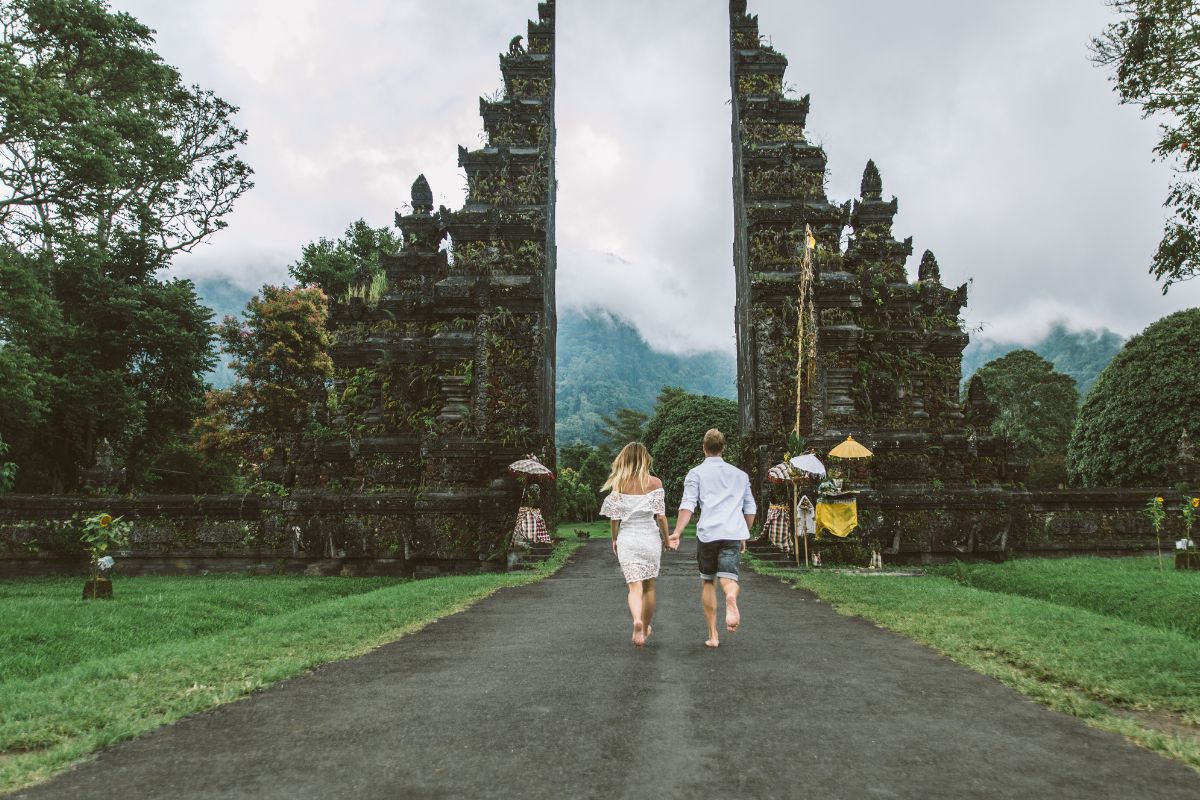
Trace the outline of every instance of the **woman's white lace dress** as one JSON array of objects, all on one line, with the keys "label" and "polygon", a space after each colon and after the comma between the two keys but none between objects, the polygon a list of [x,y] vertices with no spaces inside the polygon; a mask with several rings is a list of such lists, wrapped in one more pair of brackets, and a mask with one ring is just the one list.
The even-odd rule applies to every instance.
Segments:
[{"label": "woman's white lace dress", "polygon": [[643,495],[621,494],[614,490],[604,500],[600,514],[620,522],[617,543],[617,552],[626,583],[656,578],[659,572],[662,549],[662,540],[655,518],[655,514],[665,514],[665,492],[660,488]]}]

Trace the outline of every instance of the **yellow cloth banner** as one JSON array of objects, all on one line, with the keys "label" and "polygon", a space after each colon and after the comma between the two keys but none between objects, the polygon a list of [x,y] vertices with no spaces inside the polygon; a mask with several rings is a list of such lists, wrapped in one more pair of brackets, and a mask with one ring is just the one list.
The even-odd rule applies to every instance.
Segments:
[{"label": "yellow cloth banner", "polygon": [[817,501],[815,514],[816,528],[818,533],[825,530],[842,539],[847,536],[858,526],[856,499],[829,501]]}]

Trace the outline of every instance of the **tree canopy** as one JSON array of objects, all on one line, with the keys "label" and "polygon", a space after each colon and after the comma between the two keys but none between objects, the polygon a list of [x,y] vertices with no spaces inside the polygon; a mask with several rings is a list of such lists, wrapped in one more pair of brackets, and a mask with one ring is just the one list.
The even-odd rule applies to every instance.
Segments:
[{"label": "tree canopy", "polygon": [[1164,294],[1172,284],[1200,275],[1200,183],[1196,182],[1200,164],[1200,36],[1196,35],[1200,4],[1197,0],[1108,0],[1119,18],[1092,42],[1095,62],[1113,68],[1113,81],[1121,102],[1140,106],[1144,116],[1158,119],[1161,136],[1154,150],[1156,157],[1175,166],[1176,178],[1169,189],[1164,205],[1172,211],[1149,271],[1162,282]]},{"label": "tree canopy", "polygon": [[989,398],[997,406],[998,414],[990,429],[993,434],[1006,436],[1014,445],[1018,458],[1029,465],[1026,484],[1040,488],[1052,488],[1066,482],[1065,455],[1075,422],[1078,403],[1078,393],[1073,379],[1056,371],[1051,363],[1030,350],[1016,350],[981,367],[975,374],[983,384]]},{"label": "tree canopy", "polygon": [[251,184],[251,171],[235,152],[247,136],[231,122],[236,109],[209,91],[184,85],[178,72],[152,51],[153,32],[126,13],[111,13],[100,0],[1,0],[0,11],[0,177],[5,191],[0,200],[0,233],[6,243],[24,252],[35,250],[52,252],[76,237],[103,249],[140,242],[158,267],[173,252],[190,249],[226,224],[223,218]]},{"label": "tree canopy", "polygon": [[683,481],[688,471],[703,460],[702,442],[704,434],[710,428],[718,428],[727,436],[726,453],[731,454],[737,451],[737,439],[739,431],[739,414],[737,402],[723,398],[687,393],[675,387],[667,387],[660,395],[654,414],[648,424],[644,441],[652,455],[654,472],[662,479],[667,496],[668,508],[676,508],[682,496]]},{"label": "tree canopy", "polygon": [[1072,483],[1085,486],[1151,486],[1169,483],[1180,437],[1185,430],[1193,442],[1200,438],[1200,335],[1200,307],[1174,313],[1156,322],[1131,339],[1100,376],[1082,408],[1069,445],[1067,467]]},{"label": "tree canopy", "polygon": [[228,316],[219,329],[223,350],[234,357],[231,367],[238,379],[230,389],[209,391],[206,412],[196,423],[199,449],[211,457],[236,458],[247,464],[261,466],[277,447],[290,448],[308,425],[313,394],[334,371],[327,351],[330,339],[326,329],[325,297],[319,288],[305,287],[289,289],[264,285],[260,296],[253,297],[247,305],[244,322]]},{"label": "tree canopy", "polygon": [[152,50],[152,32],[127,14],[110,12],[101,0],[0,0],[0,431],[18,467],[17,489],[66,491],[76,486],[79,467],[90,464],[99,441],[108,439],[125,462],[131,485],[152,487],[163,472],[159,459],[182,443],[203,401],[203,374],[213,365],[211,312],[199,303],[191,281],[159,279],[175,253],[190,249],[224,226],[234,202],[252,186],[250,169],[237,154],[247,135],[232,123],[235,108],[208,91],[184,85],[179,74]]},{"label": "tree canopy", "polygon": [[348,226],[341,239],[333,240],[323,237],[304,246],[299,260],[289,266],[289,272],[300,284],[319,287],[331,298],[341,297],[347,292],[355,274],[360,271],[375,272],[380,269],[380,253],[395,253],[401,246],[400,236],[389,227],[373,228],[361,218]]}]

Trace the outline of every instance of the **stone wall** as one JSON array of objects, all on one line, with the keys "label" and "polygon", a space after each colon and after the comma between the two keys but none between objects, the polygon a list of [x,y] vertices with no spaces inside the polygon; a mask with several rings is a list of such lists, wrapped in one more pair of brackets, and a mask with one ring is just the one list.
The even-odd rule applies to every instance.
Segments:
[{"label": "stone wall", "polygon": [[[1064,490],[1034,492],[997,489],[926,491],[899,488],[864,492],[858,496],[859,528],[843,541],[825,534],[820,539],[824,560],[866,564],[870,549],[877,546],[891,563],[930,564],[961,560],[1003,560],[1014,557],[1043,557],[1089,555],[1115,556],[1154,552],[1157,540],[1150,522],[1143,512],[1146,502],[1157,494],[1155,489]],[[1170,555],[1183,532],[1178,503],[1167,502],[1167,518],[1160,538],[1165,552]],[[1159,489],[1157,493],[1169,498],[1178,494]]]},{"label": "stone wall", "polygon": [[[134,498],[47,496],[11,496],[0,498],[0,578],[87,573],[88,563],[79,540],[83,518],[105,511],[123,516],[132,523],[130,550],[118,554],[118,575],[216,573],[421,576],[501,569],[500,553],[478,553],[472,526],[478,524],[479,511],[458,492],[447,496],[428,495],[416,501],[404,494],[366,494],[301,498],[237,496],[150,496]],[[944,563],[954,560],[999,560],[1025,556],[1128,555],[1155,551],[1155,532],[1142,512],[1155,490],[1078,490],[1030,492],[995,489],[934,491],[886,489],[858,495],[860,527],[843,541],[824,534],[819,546],[827,561],[866,562],[870,546],[880,547],[890,563]],[[1182,533],[1177,493],[1161,490],[1168,501],[1162,544],[1168,554]],[[415,518],[448,520],[447,528],[423,537]],[[485,491],[474,502],[487,502]]]},{"label": "stone wall", "polygon": [[[118,575],[247,573],[254,574],[367,575],[421,576],[495,570],[504,567],[499,553],[477,552],[478,504],[486,499],[484,491],[473,503],[456,493],[453,497],[426,496],[416,501],[407,495],[377,494],[293,498],[242,496],[148,496],[133,498],[50,496],[10,496],[0,499],[0,578],[87,573],[88,562],[79,539],[84,518],[106,511],[132,522],[129,550],[117,553]],[[423,537],[413,519],[432,516],[449,522],[447,529]]]}]

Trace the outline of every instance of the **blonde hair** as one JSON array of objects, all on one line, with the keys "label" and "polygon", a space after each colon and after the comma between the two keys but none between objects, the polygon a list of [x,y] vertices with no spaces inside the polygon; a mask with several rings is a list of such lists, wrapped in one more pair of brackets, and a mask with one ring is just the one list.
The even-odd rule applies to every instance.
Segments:
[{"label": "blonde hair", "polygon": [[610,489],[621,492],[632,484],[638,484],[645,487],[649,482],[652,459],[646,447],[641,442],[631,442],[622,448],[612,463],[610,475],[602,487],[601,492]]},{"label": "blonde hair", "polygon": [[718,455],[722,454],[726,444],[725,435],[718,429],[714,428],[708,430],[705,434],[703,440],[703,448],[705,453],[711,455]]}]

